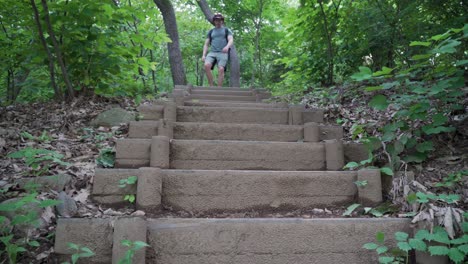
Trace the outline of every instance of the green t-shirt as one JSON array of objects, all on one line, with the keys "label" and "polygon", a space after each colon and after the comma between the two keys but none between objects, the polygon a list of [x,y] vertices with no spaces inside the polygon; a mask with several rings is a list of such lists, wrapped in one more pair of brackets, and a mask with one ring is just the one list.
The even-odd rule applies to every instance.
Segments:
[{"label": "green t-shirt", "polygon": [[[225,27],[220,27],[222,28],[213,28],[211,32],[211,51],[214,52],[221,52],[223,48],[227,45],[227,37],[225,33]],[[232,31],[228,28],[228,36],[232,36],[233,35]],[[207,34],[207,38],[210,38],[209,33],[210,35],[210,30]]]}]

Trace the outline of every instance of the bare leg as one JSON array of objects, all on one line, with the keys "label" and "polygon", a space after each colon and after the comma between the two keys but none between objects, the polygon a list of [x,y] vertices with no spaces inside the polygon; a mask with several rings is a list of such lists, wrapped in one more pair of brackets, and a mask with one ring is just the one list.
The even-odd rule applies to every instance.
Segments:
[{"label": "bare leg", "polygon": [[213,86],[213,76],[211,70],[212,65],[210,64],[205,64],[205,70],[208,80],[210,86]]},{"label": "bare leg", "polygon": [[219,67],[218,70],[218,87],[222,87],[223,82],[224,78],[224,67]]}]

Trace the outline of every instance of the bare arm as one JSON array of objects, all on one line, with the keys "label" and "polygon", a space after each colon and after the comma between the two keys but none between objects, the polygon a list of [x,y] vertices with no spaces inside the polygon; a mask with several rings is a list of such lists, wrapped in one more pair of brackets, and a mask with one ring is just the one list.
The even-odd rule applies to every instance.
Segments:
[{"label": "bare arm", "polygon": [[202,61],[205,61],[206,56],[208,51],[209,45],[209,43],[210,41],[208,37],[206,40],[203,48]]},{"label": "bare arm", "polygon": [[232,46],[234,41],[233,38],[233,36],[231,35],[228,36],[228,41],[227,45],[223,48],[223,53],[227,53]]}]

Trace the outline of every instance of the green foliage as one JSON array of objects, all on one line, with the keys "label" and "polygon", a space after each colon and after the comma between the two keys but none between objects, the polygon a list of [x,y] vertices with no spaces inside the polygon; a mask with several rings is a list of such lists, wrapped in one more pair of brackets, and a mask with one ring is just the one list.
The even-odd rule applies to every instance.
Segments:
[{"label": "green foliage", "polygon": [[26,132],[21,132],[20,135],[24,138],[34,141],[47,143],[51,141],[52,139],[48,134],[46,131],[43,131],[41,135],[37,137],[36,137],[25,131]]},{"label": "green foliage", "polygon": [[[425,229],[420,229],[412,239],[406,232],[396,232],[394,235],[397,242],[397,247],[389,251],[387,246],[384,245],[385,237],[383,233],[379,232],[376,237],[377,243],[367,243],[363,245],[363,248],[370,250],[375,250],[379,256],[379,263],[409,263],[408,257],[410,251],[415,250],[423,252],[427,252],[432,256],[448,256],[450,260],[456,263],[462,263],[468,255],[468,235],[466,229],[460,238],[451,239],[445,230],[440,227],[435,227],[432,232],[432,233]],[[430,242],[437,242],[437,246],[432,243]]]},{"label": "green foliage", "polygon": [[20,159],[24,159],[27,166],[31,168],[31,173],[36,176],[42,175],[48,171],[52,165],[69,166],[71,164],[66,162],[62,161],[63,155],[51,150],[42,149],[27,147],[27,148],[8,154],[7,157],[11,158]]},{"label": "green foliage", "polygon": [[[129,176],[129,177],[125,179],[121,179],[119,182],[119,186],[120,188],[124,188],[129,185],[134,185],[137,183],[138,177],[136,176]],[[135,195],[133,194],[126,194],[124,197],[124,201],[129,201],[130,203],[134,203],[136,199]]]},{"label": "green foliage", "polygon": [[128,249],[125,254],[124,258],[119,260],[118,264],[131,264],[136,251],[143,249],[144,247],[148,247],[150,246],[146,243],[142,241],[136,241],[126,240],[122,240],[121,243],[121,245],[128,247]]},{"label": "green foliage", "polygon": [[99,155],[96,159],[96,163],[101,166],[105,168],[110,168],[114,167],[115,159],[115,152],[114,150],[110,148],[106,148],[106,149],[101,150]]},{"label": "green foliage", "polygon": [[69,242],[70,243],[67,243],[68,248],[74,251],[74,252],[71,257],[71,262],[64,262],[61,264],[73,264],[77,263],[78,259],[81,258],[85,258],[94,256],[95,254],[92,250],[87,247],[81,246],[80,245]]},{"label": "green foliage", "polygon": [[[9,263],[16,264],[18,255],[32,247],[39,247],[39,243],[35,240],[31,240],[28,236],[20,237],[17,232],[12,232],[14,229],[24,227],[33,228],[38,226],[40,222],[40,217],[35,210],[30,209],[35,206],[43,208],[57,205],[62,202],[55,200],[46,200],[42,201],[37,199],[37,193],[31,193],[17,199],[6,203],[0,204],[0,213],[3,213],[0,217],[0,240],[3,244],[4,248],[0,250],[0,256],[6,255],[4,259],[8,259]],[[9,222],[3,214],[7,212],[12,215],[13,215]]]},{"label": "green foliage", "polygon": [[451,188],[453,187],[462,181],[463,177],[464,177],[468,176],[468,170],[464,170],[456,173],[452,173],[442,179],[442,182],[437,183],[436,182],[435,187],[444,187]]},{"label": "green foliage", "polygon": [[[369,102],[369,106],[381,111],[386,110],[390,104],[395,111],[392,122],[381,128],[381,136],[364,138],[375,143],[370,145],[373,152],[380,149],[387,154],[390,168],[381,172],[391,175],[402,163],[417,162],[423,162],[434,149],[433,142],[429,139],[432,135],[454,131],[456,129],[449,126],[449,115],[462,107],[458,102],[466,95],[461,89],[464,85],[464,69],[456,65],[463,64],[460,60],[453,61],[453,56],[458,53],[462,53],[463,44],[468,34],[462,33],[468,30],[468,24],[463,28],[449,30],[443,34],[431,37],[424,41],[412,42],[410,46],[417,47],[417,54],[412,57],[412,63],[399,65],[393,69],[384,67],[382,71],[373,73],[369,67],[359,67],[360,72],[352,75],[353,80],[366,81],[373,85],[364,89],[368,92],[376,93]],[[349,166],[356,167],[356,164],[349,164]],[[381,85],[375,86],[375,82]]]}]

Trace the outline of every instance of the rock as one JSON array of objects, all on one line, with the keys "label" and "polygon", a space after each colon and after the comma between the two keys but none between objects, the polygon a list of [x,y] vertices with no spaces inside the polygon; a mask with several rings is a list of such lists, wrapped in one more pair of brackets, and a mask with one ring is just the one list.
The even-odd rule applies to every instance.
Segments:
[{"label": "rock", "polygon": [[318,209],[316,208],[311,211],[315,214],[321,214],[325,212],[326,211],[322,209]]},{"label": "rock", "polygon": [[63,217],[67,217],[67,218],[75,216],[77,214],[78,210],[75,200],[70,197],[64,192],[60,192],[58,196],[58,200],[62,201],[62,203],[57,205],[56,207],[58,215]]},{"label": "rock", "polygon": [[23,178],[16,180],[16,183],[20,188],[25,189],[29,186],[38,185],[36,189],[40,191],[47,191],[51,189],[58,192],[62,191],[65,187],[65,186],[69,184],[71,180],[71,176],[67,174],[59,174],[51,176],[44,176],[28,178]]},{"label": "rock", "polygon": [[138,210],[134,212],[130,215],[133,216],[145,216],[145,212],[140,210]]},{"label": "rock", "polygon": [[[24,203],[23,206],[14,211],[0,211],[0,215],[7,217],[9,220],[13,220],[16,216],[21,215],[27,215],[32,212],[36,213],[37,219],[39,221],[31,221],[23,224],[19,224],[14,226],[16,232],[22,236],[28,234],[31,229],[44,228],[46,224],[40,217],[45,209],[39,207],[39,203],[35,202]],[[8,204],[12,205],[20,202],[23,198],[14,198],[7,200],[3,201],[0,205],[4,206]]]},{"label": "rock", "polygon": [[8,184],[8,182],[3,180],[0,180],[0,188],[2,188]]},{"label": "rock", "polygon": [[4,139],[0,137],[0,149],[1,149],[6,146],[6,142],[5,139]]},{"label": "rock", "polygon": [[123,109],[119,108],[114,108],[109,110],[108,110],[98,115],[95,119],[91,121],[91,125],[97,127],[101,126],[108,127],[118,126],[122,123],[128,123],[131,121],[135,121],[135,115]]}]

